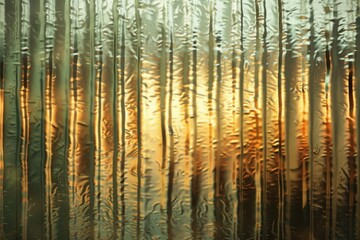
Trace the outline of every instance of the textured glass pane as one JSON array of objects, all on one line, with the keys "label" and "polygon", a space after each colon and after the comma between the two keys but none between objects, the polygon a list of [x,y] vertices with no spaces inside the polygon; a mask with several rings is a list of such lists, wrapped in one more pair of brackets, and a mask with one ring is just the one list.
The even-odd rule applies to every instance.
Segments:
[{"label": "textured glass pane", "polygon": [[360,239],[360,143],[360,3],[356,0],[73,0],[0,0],[0,239],[310,239]]}]

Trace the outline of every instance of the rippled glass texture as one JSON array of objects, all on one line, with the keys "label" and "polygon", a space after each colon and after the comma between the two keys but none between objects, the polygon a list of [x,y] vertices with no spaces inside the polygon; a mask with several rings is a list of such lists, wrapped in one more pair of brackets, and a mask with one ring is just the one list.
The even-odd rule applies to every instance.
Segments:
[{"label": "rippled glass texture", "polygon": [[0,239],[266,239],[360,239],[360,155],[360,3],[356,0],[23,0],[0,0]]}]

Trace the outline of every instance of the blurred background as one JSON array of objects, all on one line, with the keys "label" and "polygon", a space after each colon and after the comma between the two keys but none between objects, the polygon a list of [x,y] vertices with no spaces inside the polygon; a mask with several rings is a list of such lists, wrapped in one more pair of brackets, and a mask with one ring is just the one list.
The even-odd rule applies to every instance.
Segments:
[{"label": "blurred background", "polygon": [[360,51],[360,4],[357,0],[35,0],[0,0],[0,239],[360,239],[360,156]]}]

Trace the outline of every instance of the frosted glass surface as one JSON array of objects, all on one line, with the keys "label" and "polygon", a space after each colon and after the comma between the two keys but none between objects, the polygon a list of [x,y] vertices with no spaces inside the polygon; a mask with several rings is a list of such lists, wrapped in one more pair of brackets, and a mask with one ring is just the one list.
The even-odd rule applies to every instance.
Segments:
[{"label": "frosted glass surface", "polygon": [[360,239],[360,143],[360,4],[358,0],[88,0],[0,0],[0,239],[220,239]]}]

